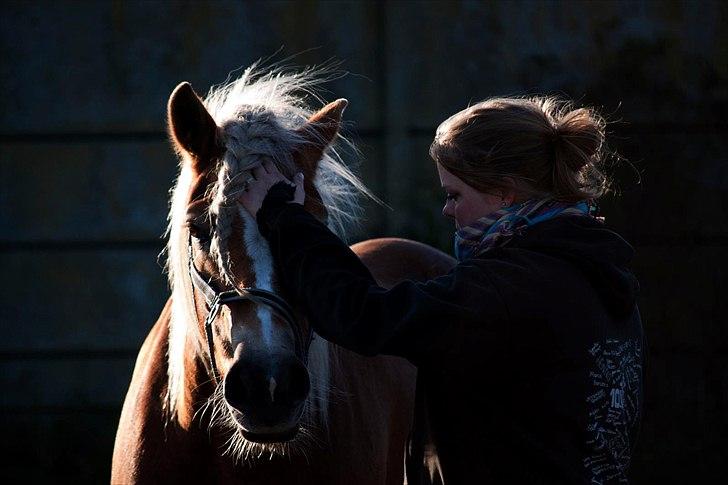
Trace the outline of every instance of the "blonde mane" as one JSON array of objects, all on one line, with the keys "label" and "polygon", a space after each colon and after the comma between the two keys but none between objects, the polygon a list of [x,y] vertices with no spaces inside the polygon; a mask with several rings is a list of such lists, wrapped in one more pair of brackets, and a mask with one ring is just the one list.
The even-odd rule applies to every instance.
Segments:
[{"label": "blonde mane", "polygon": [[[234,200],[249,171],[267,159],[272,160],[285,175],[292,176],[297,171],[291,156],[295,146],[303,142],[295,130],[304,125],[313,112],[306,104],[307,97],[322,102],[315,92],[316,86],[332,78],[330,71],[309,69],[295,73],[277,68],[264,71],[253,65],[236,80],[211,89],[203,103],[221,130],[226,150],[217,167],[217,181],[210,189],[210,212],[215,218],[211,249],[222,275],[229,276],[229,252],[226,245],[232,226],[230,221],[239,208]],[[185,154],[181,154],[180,171],[172,193],[168,230],[167,266],[172,294],[172,315],[170,323],[168,358],[168,390],[167,403],[170,419],[175,417],[184,392],[184,360],[186,352],[196,352],[207,363],[204,339],[197,324],[188,265],[188,232],[185,226],[188,193],[192,182],[191,165]],[[314,183],[328,212],[328,226],[343,238],[350,223],[356,223],[360,214],[359,198],[362,194],[372,196],[362,183],[345,164],[335,144],[325,151],[319,164]],[[326,425],[329,384],[329,345],[318,336],[309,350],[309,371],[313,385],[307,408],[318,415],[321,424]],[[345,143],[354,148],[346,139],[340,136],[336,143]],[[267,250],[266,242],[259,236],[260,244]]]}]

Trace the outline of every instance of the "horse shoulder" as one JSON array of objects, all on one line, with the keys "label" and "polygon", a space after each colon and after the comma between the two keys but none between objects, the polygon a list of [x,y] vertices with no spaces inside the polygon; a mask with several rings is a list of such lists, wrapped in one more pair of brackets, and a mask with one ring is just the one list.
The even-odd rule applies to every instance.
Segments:
[{"label": "horse shoulder", "polygon": [[187,433],[168,418],[165,408],[167,385],[167,353],[171,304],[169,299],[159,318],[144,341],[137,358],[131,382],[123,405],[113,453],[111,483],[164,483],[177,476],[181,479],[188,479],[194,470],[189,461],[183,463],[178,457],[191,456],[188,448],[193,446]]},{"label": "horse shoulder", "polygon": [[385,287],[390,287],[402,280],[407,279],[422,281],[435,278],[446,273],[455,266],[456,260],[443,252],[428,245],[403,238],[378,238],[364,241],[354,244],[351,248],[368,268],[379,284]]}]

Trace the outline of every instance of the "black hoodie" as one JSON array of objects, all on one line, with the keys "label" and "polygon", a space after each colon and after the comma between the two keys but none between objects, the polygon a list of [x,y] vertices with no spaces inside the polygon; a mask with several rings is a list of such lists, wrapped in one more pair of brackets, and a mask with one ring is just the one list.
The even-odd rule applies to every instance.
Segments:
[{"label": "black hoodie", "polygon": [[377,286],[371,274],[350,249],[298,204],[288,204],[292,193],[278,185],[272,189],[257,216],[259,228],[268,241],[285,288],[305,310],[313,328],[326,339],[364,355],[388,354],[406,357],[418,367],[415,418],[407,451],[407,483],[624,483],[641,416],[644,348],[640,317],[635,301],[639,285],[627,266],[634,253],[629,244],[598,221],[584,216],[565,216],[538,223],[500,247],[458,264],[446,275],[424,283],[405,281],[388,290]]}]

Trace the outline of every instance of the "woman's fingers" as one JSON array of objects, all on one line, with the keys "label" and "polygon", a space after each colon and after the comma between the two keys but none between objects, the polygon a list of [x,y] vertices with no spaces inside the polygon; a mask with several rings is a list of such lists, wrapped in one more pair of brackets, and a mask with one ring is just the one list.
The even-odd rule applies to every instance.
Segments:
[{"label": "woman's fingers", "polygon": [[261,165],[263,168],[267,173],[271,173],[278,172],[278,170],[274,163],[270,160],[269,159],[264,161]]},{"label": "woman's fingers", "polygon": [[302,173],[297,174],[292,182],[282,175],[275,165],[271,162],[264,162],[259,166],[252,170],[252,175],[244,185],[242,192],[238,195],[238,200],[253,217],[255,218],[270,187],[278,182],[283,181],[296,187],[293,202],[303,204],[305,199],[304,182]]},{"label": "woman's fingers", "polygon": [[296,188],[293,202],[303,205],[305,200],[304,179],[304,174],[300,172],[295,175],[294,179],[294,183]]},{"label": "woman's fingers", "polygon": [[266,169],[263,164],[260,165],[252,169],[252,174],[257,181],[263,180],[268,173]]},{"label": "woman's fingers", "polygon": [[285,178],[280,172],[275,164],[270,160],[265,160],[261,165],[262,170],[265,172],[265,177],[272,181],[276,182],[281,180],[285,180]]},{"label": "woman's fingers", "polygon": [[257,181],[261,182],[265,185],[270,186],[280,181],[285,181],[290,183],[280,172],[276,166],[272,161],[268,160],[252,170],[253,175]]}]

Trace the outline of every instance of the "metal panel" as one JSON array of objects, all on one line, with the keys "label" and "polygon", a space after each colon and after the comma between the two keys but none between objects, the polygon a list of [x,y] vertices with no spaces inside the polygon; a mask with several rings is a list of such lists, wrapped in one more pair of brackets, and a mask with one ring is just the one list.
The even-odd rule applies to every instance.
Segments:
[{"label": "metal panel", "polygon": [[[0,310],[4,328],[13,328],[0,343],[0,353],[39,353],[125,350],[130,353],[136,351],[161,311],[168,294],[162,269],[157,262],[157,250],[126,250],[70,251],[44,251],[0,253],[0,266],[7,281],[12,281],[13,285],[5,285],[0,295]],[[100,382],[84,382],[91,388],[104,385]]]},{"label": "metal panel", "polygon": [[[0,133],[39,132],[163,132],[166,104],[173,87],[186,79],[203,95],[211,85],[224,82],[229,72],[280,51],[273,59],[279,61],[299,53],[288,63],[299,65],[318,63],[330,58],[345,60],[342,68],[355,74],[330,84],[327,98],[346,97],[356,100],[350,110],[361,127],[372,127],[376,122],[377,86],[371,79],[377,77],[376,18],[366,2],[228,2],[56,2],[10,3],[0,19],[0,48],[6,65],[12,65],[14,69],[0,69],[0,90],[3,94],[3,108],[0,112]],[[305,53],[314,46],[321,49]]]},{"label": "metal panel", "polygon": [[41,412],[5,411],[0,412],[0,428],[4,434],[0,444],[0,451],[3,457],[3,481],[7,483],[44,483],[69,484],[88,483],[92,484],[109,483],[111,456],[120,410],[71,409]]},{"label": "metal panel", "polygon": [[0,144],[0,237],[3,243],[79,241],[160,241],[166,226],[168,191],[172,184],[177,170],[177,163],[167,141],[162,138],[156,141],[136,142],[123,142],[106,141],[86,143],[37,143],[29,142]]},{"label": "metal panel", "polygon": [[0,409],[8,410],[31,409],[42,411],[46,410],[76,408],[115,408],[122,402],[127,391],[135,359],[125,356],[120,358],[22,359],[0,363],[0,383],[5,391],[0,398]]},{"label": "metal panel", "polygon": [[406,97],[404,117],[411,126],[430,129],[454,112],[482,99],[496,95],[547,93],[564,94],[574,99],[604,107],[606,112],[634,123],[725,123],[724,117],[715,108],[716,102],[726,104],[728,94],[724,89],[728,63],[725,48],[726,29],[718,3],[706,3],[699,8],[654,2],[573,2],[557,5],[547,2],[482,2],[470,1],[439,3],[410,1],[387,3],[387,61],[392,83],[399,87],[398,94]]}]

